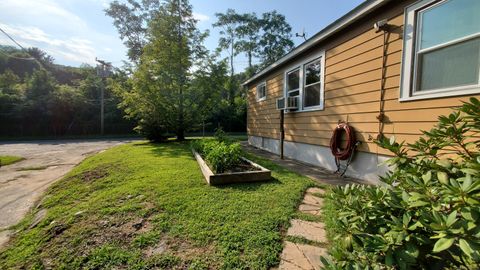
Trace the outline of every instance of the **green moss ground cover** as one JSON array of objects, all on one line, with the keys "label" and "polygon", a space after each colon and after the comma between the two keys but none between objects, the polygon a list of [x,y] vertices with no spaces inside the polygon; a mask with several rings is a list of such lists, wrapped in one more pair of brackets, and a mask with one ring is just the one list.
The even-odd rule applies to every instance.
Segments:
[{"label": "green moss ground cover", "polygon": [[[191,154],[188,143],[169,142],[164,144],[136,143],[116,147],[86,159],[63,179],[52,186],[42,199],[39,206],[12,230],[19,230],[6,248],[0,252],[0,269],[20,268],[35,269],[51,268],[61,269],[265,269],[278,264],[282,245],[282,239],[290,218],[296,216],[296,207],[301,200],[305,189],[313,185],[313,181],[257,157],[249,156],[254,161],[272,170],[273,179],[269,182],[242,184],[213,187],[207,185],[195,160]],[[44,209],[47,213],[42,219],[38,218]]]},{"label": "green moss ground cover", "polygon": [[0,156],[0,165],[3,166],[9,165],[23,160],[25,159],[23,157],[13,156]]}]

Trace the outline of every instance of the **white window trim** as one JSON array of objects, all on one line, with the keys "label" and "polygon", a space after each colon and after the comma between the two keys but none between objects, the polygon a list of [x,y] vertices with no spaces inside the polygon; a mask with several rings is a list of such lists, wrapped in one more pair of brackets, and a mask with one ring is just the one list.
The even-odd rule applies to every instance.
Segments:
[{"label": "white window trim", "polygon": [[[263,101],[266,100],[267,96],[267,88],[266,81],[264,81],[256,85],[256,98],[257,102]],[[259,90],[258,90],[260,86],[264,86],[265,88],[265,95],[263,97],[259,97]]]},{"label": "white window trim", "polygon": [[[416,66],[418,55],[416,51],[414,42],[418,37],[415,32],[416,28],[417,14],[420,10],[426,10],[443,3],[449,0],[422,0],[405,8],[404,31],[404,44],[403,48],[401,78],[400,93],[399,101],[408,101],[426,99],[474,94],[480,93],[480,82],[476,85],[470,85],[444,88],[435,90],[430,90],[422,92],[416,92],[414,91],[417,75],[417,71]],[[457,44],[465,40],[469,40],[473,37],[480,35],[478,33],[470,36],[447,42],[428,49],[429,50],[440,47],[444,47],[453,44]],[[424,49],[424,53],[427,49]]]},{"label": "white window trim", "polygon": [[[298,94],[299,98],[301,94],[300,91],[302,87],[301,84],[300,75],[301,77],[301,70],[300,72],[301,66],[298,66],[294,68],[289,70],[285,73],[285,96],[289,96],[289,93],[292,92],[299,91],[299,96]],[[297,71],[298,69],[299,77],[299,87],[295,89],[289,90],[286,88],[288,87],[287,80],[289,74]]]},{"label": "white window trim", "polygon": [[[287,75],[293,71],[299,69],[299,84],[298,109],[293,111],[286,111],[289,112],[304,112],[313,111],[324,110],[324,105],[325,101],[324,97],[325,71],[325,51],[323,50],[316,54],[305,59],[298,60],[292,64],[285,70],[284,75],[284,98],[288,97],[288,92],[292,92],[287,90]],[[320,105],[316,106],[303,107],[304,89],[304,76],[305,66],[318,59],[320,59],[321,64],[320,73]]]}]

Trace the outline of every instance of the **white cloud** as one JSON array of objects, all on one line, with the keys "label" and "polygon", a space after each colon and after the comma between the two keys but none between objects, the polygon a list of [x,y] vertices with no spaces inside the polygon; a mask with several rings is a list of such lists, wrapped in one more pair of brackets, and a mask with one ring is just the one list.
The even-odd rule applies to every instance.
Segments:
[{"label": "white cloud", "polygon": [[192,14],[194,19],[198,20],[200,22],[208,21],[210,19],[209,16],[208,16],[204,14],[193,12],[193,14]]},{"label": "white cloud", "polygon": [[[96,21],[87,21],[80,17],[83,10],[75,9],[78,0],[0,0],[0,26],[24,47],[37,47],[45,51],[52,56],[60,63],[77,65],[83,63],[95,64],[95,56],[117,60],[124,58],[124,47],[115,32],[111,33],[95,25]],[[102,14],[101,10],[108,4],[109,0],[84,0],[92,2],[89,6],[98,13]],[[15,45],[0,33],[0,44]]]},{"label": "white cloud", "polygon": [[74,29],[87,29],[87,24],[80,17],[69,11],[63,8],[56,2],[49,0],[2,0],[0,3],[0,10],[7,11],[11,14],[17,14],[18,17],[23,18],[38,18],[40,22],[49,23],[56,22],[56,27]]},{"label": "white cloud", "polygon": [[[95,61],[95,49],[92,42],[89,40],[73,36],[63,39],[54,38],[40,29],[32,26],[18,26],[14,25],[0,24],[0,27],[12,36],[22,45],[26,47],[38,47],[44,50],[55,58],[61,57],[67,60],[80,63],[86,63],[93,64]],[[13,45],[11,41],[3,37],[0,39],[0,43],[4,44]]]}]

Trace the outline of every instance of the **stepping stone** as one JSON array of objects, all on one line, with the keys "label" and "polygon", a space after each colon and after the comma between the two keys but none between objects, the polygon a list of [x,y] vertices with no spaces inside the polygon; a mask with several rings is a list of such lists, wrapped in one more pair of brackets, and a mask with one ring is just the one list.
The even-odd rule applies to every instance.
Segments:
[{"label": "stepping stone", "polygon": [[302,204],[299,206],[299,210],[303,212],[304,211],[320,211],[320,206],[308,204]]},{"label": "stepping stone", "polygon": [[282,260],[280,263],[278,270],[298,270],[313,269],[311,268],[302,268],[290,262]]},{"label": "stepping stone", "polygon": [[302,237],[309,240],[321,243],[327,242],[326,233],[323,223],[317,222],[313,222],[305,221],[297,219],[293,219],[291,222],[291,227],[287,230],[287,235],[292,236]]},{"label": "stepping stone", "polygon": [[312,205],[306,204],[301,204],[299,207],[299,211],[300,211],[307,214],[317,215],[320,216],[321,214],[321,210],[319,206]]},{"label": "stepping stone", "polygon": [[323,199],[312,195],[307,193],[304,198],[302,202],[303,204],[307,204],[319,206],[323,205]]},{"label": "stepping stone", "polygon": [[320,258],[321,256],[325,256],[327,253],[326,249],[314,246],[294,243],[286,241],[285,246],[281,255],[281,261],[279,267],[280,270],[284,269],[287,270],[318,270],[322,268],[322,264]]},{"label": "stepping stone", "polygon": [[315,187],[311,187],[313,188],[309,188],[306,190],[306,194],[307,193],[313,194],[311,193],[325,194],[325,190],[323,189],[322,189]]}]

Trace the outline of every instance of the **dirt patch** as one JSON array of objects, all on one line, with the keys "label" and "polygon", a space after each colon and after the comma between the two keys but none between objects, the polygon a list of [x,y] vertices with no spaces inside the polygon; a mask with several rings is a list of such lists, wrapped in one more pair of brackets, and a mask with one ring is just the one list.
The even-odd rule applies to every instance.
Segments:
[{"label": "dirt patch", "polygon": [[138,236],[153,229],[153,225],[150,217],[139,217],[134,213],[129,213],[125,215],[117,215],[102,217],[91,215],[85,215],[81,214],[75,215],[76,223],[67,225],[61,221],[54,221],[45,232],[45,237],[44,241],[48,244],[42,249],[41,259],[44,266],[48,269],[52,269],[57,267],[58,259],[62,254],[65,249],[71,250],[71,256],[76,257],[85,257],[90,255],[91,251],[98,247],[108,244],[112,244],[128,250],[132,247],[133,240]]},{"label": "dirt patch", "polygon": [[52,221],[51,226],[46,232],[45,239],[46,237],[45,241],[50,241],[50,240],[58,237],[65,231],[70,227],[66,224],[62,222]]},{"label": "dirt patch", "polygon": [[[179,258],[188,266],[188,262],[200,258],[207,258],[215,253],[215,247],[213,244],[208,246],[197,246],[188,241],[184,239],[178,238],[174,238],[167,236],[163,236],[156,245],[146,248],[143,252],[146,258],[150,258],[156,256],[167,254],[169,254]],[[179,268],[182,269],[182,267]]]},{"label": "dirt patch", "polygon": [[107,243],[114,242],[124,246],[126,246],[130,244],[136,236],[149,231],[153,228],[150,219],[140,218],[137,217],[131,220],[125,222],[113,219],[108,219],[98,220],[95,224],[96,229],[94,234],[89,237],[87,244],[90,247],[95,246],[100,246]]},{"label": "dirt patch", "polygon": [[256,171],[260,171],[257,167],[253,166],[249,163],[243,160],[242,159],[241,163],[236,166],[235,167],[225,171],[224,173],[232,173],[239,172]]},{"label": "dirt patch", "polygon": [[106,177],[110,174],[109,170],[113,168],[113,164],[106,164],[95,168],[95,169],[83,172],[81,174],[73,176],[72,177],[80,179],[84,182],[92,182]]}]

